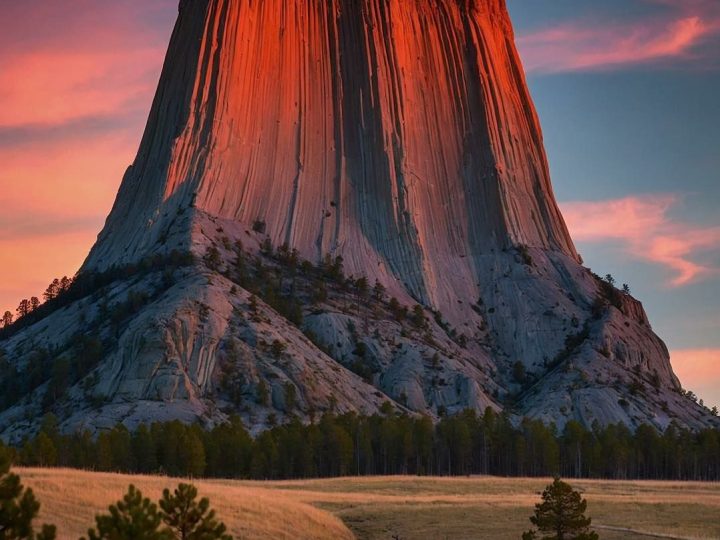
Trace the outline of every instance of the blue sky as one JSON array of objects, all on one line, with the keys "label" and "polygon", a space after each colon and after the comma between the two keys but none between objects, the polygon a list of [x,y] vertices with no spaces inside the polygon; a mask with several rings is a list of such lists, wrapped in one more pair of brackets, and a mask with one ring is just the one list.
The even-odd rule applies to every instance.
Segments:
[{"label": "blue sky", "polygon": [[[656,332],[665,340],[671,350],[674,365],[684,383],[714,403],[720,403],[720,210],[720,47],[720,2],[699,0],[678,1],[660,0],[508,0],[520,51],[525,61],[529,85],[541,120],[556,195],[561,204],[585,263],[599,274],[612,273],[620,283],[627,282],[645,306]],[[680,259],[703,269],[682,283],[677,283],[683,263],[672,258],[682,252]],[[647,219],[640,231],[632,227],[632,220]],[[664,252],[662,238],[676,242]]]}]

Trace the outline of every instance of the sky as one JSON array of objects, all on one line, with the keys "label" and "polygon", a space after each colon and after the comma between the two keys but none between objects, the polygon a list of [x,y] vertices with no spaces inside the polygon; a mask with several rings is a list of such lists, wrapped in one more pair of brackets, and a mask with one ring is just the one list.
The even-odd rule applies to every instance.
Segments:
[{"label": "sky", "polygon": [[[670,347],[672,363],[684,386],[712,404],[720,405],[720,102],[720,0],[507,0],[531,91],[542,123],[556,196],[585,264],[601,275],[611,273],[619,283],[629,283],[634,296],[643,301],[654,329]],[[21,298],[41,294],[52,278],[76,273],[110,210],[123,174],[137,150],[177,11],[177,0],[26,0],[0,3],[0,295],[0,311],[13,310]]]}]

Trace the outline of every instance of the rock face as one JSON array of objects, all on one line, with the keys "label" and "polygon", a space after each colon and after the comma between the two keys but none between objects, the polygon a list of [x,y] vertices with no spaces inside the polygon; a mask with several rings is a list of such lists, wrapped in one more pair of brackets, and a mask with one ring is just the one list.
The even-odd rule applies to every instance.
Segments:
[{"label": "rock face", "polygon": [[[538,120],[527,89],[504,0],[183,0],[154,103],[137,158],[125,175],[112,212],[81,272],[90,276],[175,250],[192,252],[206,263],[171,270],[171,279],[150,271],[114,282],[0,342],[9,360],[22,370],[41,346],[57,357],[74,350],[71,337],[92,327],[107,351],[95,367],[50,406],[70,426],[101,426],[121,420],[129,424],[160,418],[219,420],[230,411],[240,412],[253,429],[261,429],[272,415],[298,414],[304,417],[332,408],[373,413],[387,400],[399,408],[431,414],[488,406],[563,424],[567,420],[667,424],[673,419],[696,428],[714,420],[681,394],[664,345],[653,333],[640,303],[599,280],[581,264],[553,196]],[[0,414],[0,429],[15,434],[32,426],[20,420],[41,412],[25,399]],[[384,287],[373,300],[359,287],[334,276],[325,296],[316,294],[341,256],[344,273]],[[119,305],[139,290],[147,297],[142,309],[112,326],[103,318],[108,306]],[[267,246],[294,248],[293,258],[309,261],[302,273]],[[397,305],[424,307],[408,318]],[[33,390],[38,397],[48,393],[46,382]],[[295,306],[294,318],[277,306]]]}]

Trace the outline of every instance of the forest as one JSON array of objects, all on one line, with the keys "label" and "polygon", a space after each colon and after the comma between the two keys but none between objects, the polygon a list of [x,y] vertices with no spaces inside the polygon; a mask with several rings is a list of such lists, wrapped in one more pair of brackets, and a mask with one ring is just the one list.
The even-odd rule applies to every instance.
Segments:
[{"label": "forest", "polygon": [[471,410],[433,422],[429,417],[398,414],[388,404],[379,415],[363,416],[352,413],[339,415],[328,413],[306,425],[296,418],[251,437],[238,416],[210,429],[175,421],[142,425],[131,432],[121,424],[94,437],[88,432],[60,434],[56,417],[46,415],[39,433],[14,450],[16,464],[28,466],[56,466],[131,473],[159,473],[175,476],[257,479],[286,479],[370,475],[436,475],[561,476],[570,478],[720,480],[720,429],[691,431],[672,424],[662,433],[646,424],[633,431],[623,425],[595,426],[589,430],[572,420],[560,431],[537,420],[526,419],[514,426],[508,416],[488,409],[481,415]]}]

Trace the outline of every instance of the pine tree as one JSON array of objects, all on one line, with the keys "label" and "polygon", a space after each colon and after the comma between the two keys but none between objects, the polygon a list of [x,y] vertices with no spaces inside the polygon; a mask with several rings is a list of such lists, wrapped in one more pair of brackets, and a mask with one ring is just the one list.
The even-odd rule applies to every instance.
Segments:
[{"label": "pine tree", "polygon": [[31,309],[31,305],[29,300],[27,299],[23,299],[19,304],[18,309],[17,307],[18,318],[21,318],[26,316],[30,313]]},{"label": "pine tree", "polygon": [[10,311],[6,311],[3,316],[2,318],[2,322],[4,327],[8,327],[12,325],[14,316],[13,315]]},{"label": "pine tree", "polygon": [[69,289],[72,284],[72,279],[68,278],[67,276],[63,276],[60,280],[59,285],[58,294],[66,292]]},{"label": "pine tree", "polygon": [[0,537],[4,540],[19,540],[23,539],[33,540],[54,540],[56,536],[56,528],[51,525],[43,525],[40,533],[34,533],[32,522],[38,513],[40,506],[31,489],[22,487],[20,477],[10,472],[11,459],[8,451],[0,444]]},{"label": "pine tree", "polygon": [[207,266],[212,270],[217,271],[222,263],[222,259],[219,251],[216,246],[212,245],[207,248],[204,260]]},{"label": "pine tree", "polygon": [[127,493],[122,500],[109,507],[109,514],[96,516],[96,529],[89,529],[88,534],[88,540],[171,540],[175,537],[169,529],[160,529],[162,517],[158,510],[156,505],[147,498],[143,498],[142,493],[131,484]]},{"label": "pine tree", "polygon": [[[584,515],[587,505],[587,501],[567,483],[556,477],[552,485],[547,486],[542,495],[542,502],[537,504],[535,510],[535,515],[530,518],[531,523],[537,527],[543,535],[540,540],[598,540],[598,534],[590,530],[591,520]],[[523,540],[533,540],[539,537],[534,529],[523,534]]]},{"label": "pine tree", "polygon": [[158,468],[157,457],[157,453],[155,441],[150,431],[145,424],[141,424],[132,437],[132,452],[134,460],[134,466],[138,472],[145,473],[155,472]]},{"label": "pine tree", "polygon": [[46,290],[43,294],[45,301],[50,301],[57,297],[59,293],[60,283],[56,277],[53,282],[49,284]]},{"label": "pine tree", "polygon": [[226,533],[227,527],[215,518],[215,511],[210,509],[209,499],[203,498],[197,501],[197,489],[192,485],[181,483],[171,495],[169,489],[164,490],[162,498],[159,503],[163,522],[173,531],[176,538],[180,540],[232,540],[232,536]]},{"label": "pine tree", "polygon": [[376,301],[382,301],[385,295],[386,289],[383,284],[376,280],[375,284],[373,288],[373,297],[374,297]]}]

